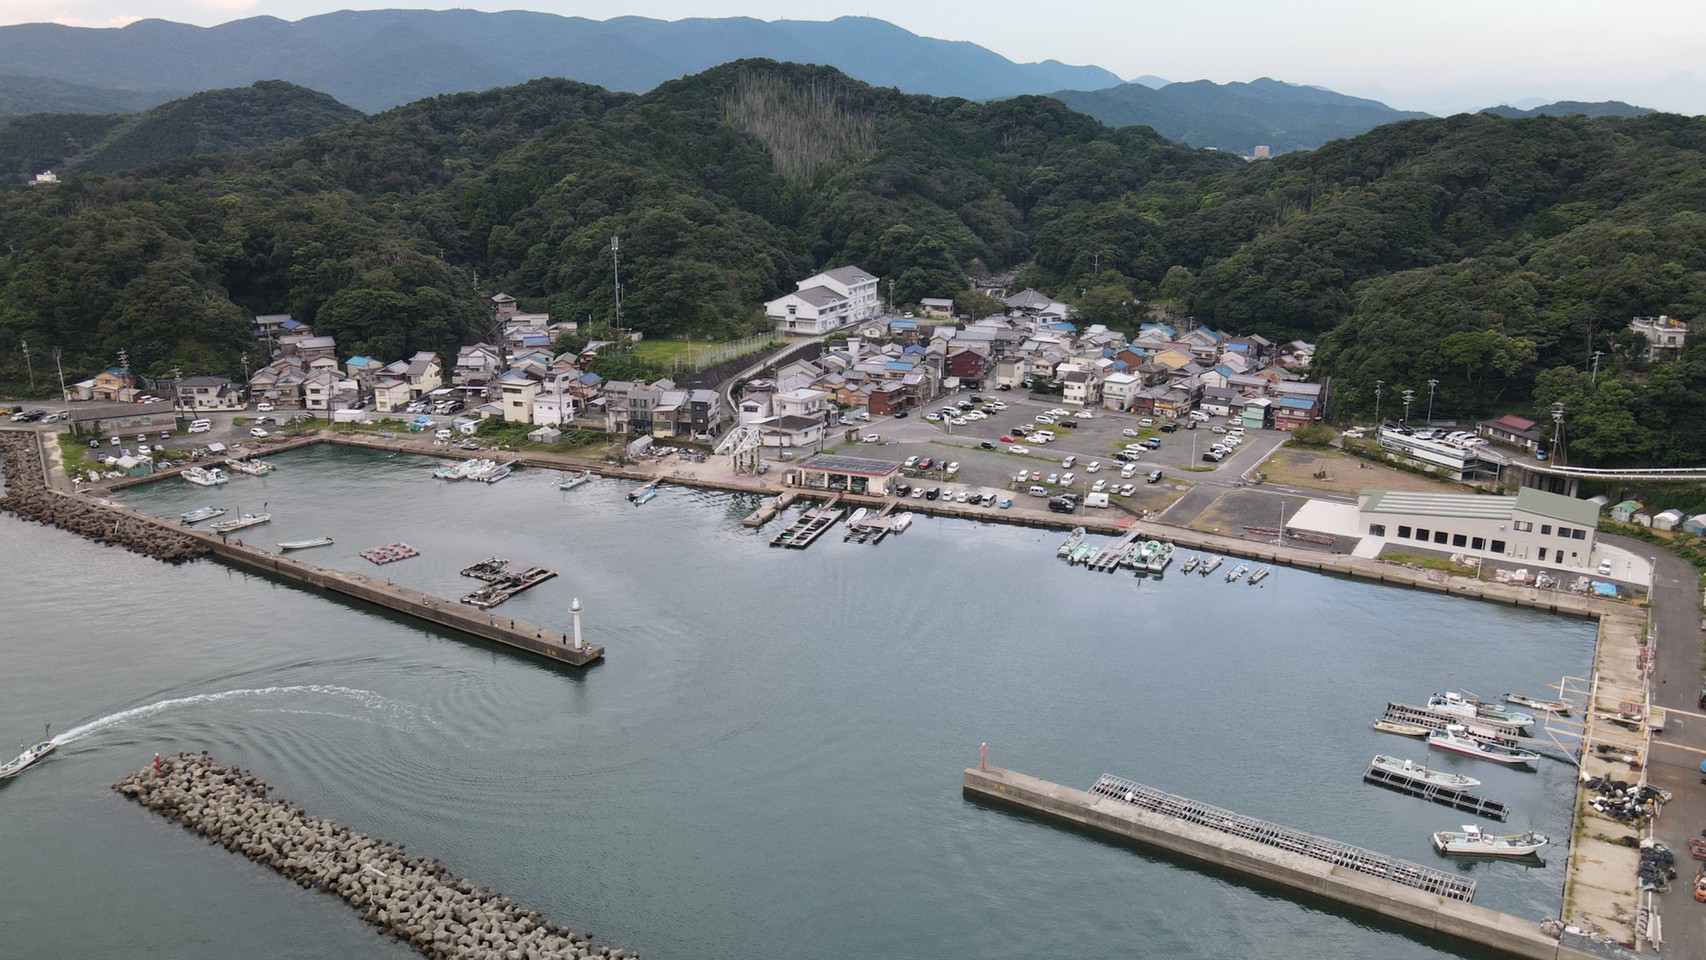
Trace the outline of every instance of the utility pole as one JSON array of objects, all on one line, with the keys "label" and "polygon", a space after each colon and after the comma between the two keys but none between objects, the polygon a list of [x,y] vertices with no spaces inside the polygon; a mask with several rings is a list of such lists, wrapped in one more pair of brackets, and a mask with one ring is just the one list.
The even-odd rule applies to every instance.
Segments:
[{"label": "utility pole", "polygon": [[615,322],[617,337],[617,350],[621,350],[623,345],[622,330],[622,318],[621,289],[619,269],[619,235],[612,235],[610,243],[613,260],[613,285],[615,308]]},{"label": "utility pole", "polygon": [[1375,419],[1377,429],[1381,421],[1380,418],[1380,408],[1384,381],[1377,378],[1375,387],[1376,399],[1376,414]]},{"label": "utility pole", "polygon": [[888,292],[887,303],[887,312],[891,317],[893,314],[893,290],[894,282],[893,278],[888,278],[887,283]]},{"label": "utility pole", "polygon": [[56,346],[53,350],[53,355],[59,380],[61,387],[61,396],[62,402],[69,403],[69,398],[65,383],[61,359],[61,349]]},{"label": "utility pole", "polygon": [[1565,458],[1564,439],[1564,425],[1565,407],[1562,401],[1554,404],[1552,415],[1555,423],[1554,444],[1555,451],[1554,460],[1562,464]]},{"label": "utility pole", "polygon": [[27,341],[20,340],[21,347],[28,371],[32,392],[35,387],[35,383],[33,375],[33,366],[30,356]]},{"label": "utility pole", "polygon": [[1407,425],[1409,417],[1410,407],[1415,396],[1415,392],[1408,388],[1402,390],[1402,400],[1404,404],[1405,413],[1403,422]]},{"label": "utility pole", "polygon": [[1093,276],[1099,276],[1099,266],[1100,254],[1099,252],[1093,255]]},{"label": "utility pole", "polygon": [[1439,381],[1436,379],[1429,379],[1427,383],[1429,387],[1429,393],[1428,414],[1427,419],[1430,426],[1432,422],[1432,410],[1436,388]]},{"label": "utility pole", "polygon": [[1597,383],[1597,374],[1601,357],[1603,356],[1603,351],[1596,350],[1592,355],[1593,368],[1590,385],[1596,387]]}]

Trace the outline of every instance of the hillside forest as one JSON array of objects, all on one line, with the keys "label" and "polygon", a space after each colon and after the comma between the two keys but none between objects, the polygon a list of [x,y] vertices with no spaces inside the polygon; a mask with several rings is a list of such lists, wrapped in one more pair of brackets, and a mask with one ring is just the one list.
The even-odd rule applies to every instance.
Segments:
[{"label": "hillside forest", "polygon": [[[1405,121],[1258,164],[1168,141],[1142,127],[1112,129],[1042,96],[978,103],[870,88],[827,69],[745,60],[633,96],[560,80],[423,100],[262,149],[177,157],[0,193],[0,389],[28,391],[23,342],[40,358],[59,347],[68,375],[86,376],[126,350],[138,372],[241,372],[253,313],[289,312],[338,339],[341,353],[396,357],[416,349],[454,350],[490,323],[484,297],[499,288],[564,319],[608,321],[613,309],[609,237],[621,235],[624,322],[651,337],[727,338],[761,327],[760,306],[818,268],[852,262],[891,280],[896,304],[965,293],[967,274],[1021,266],[1019,281],[1079,306],[1082,321],[1129,329],[1157,313],[1230,331],[1319,343],[1315,376],[1333,378],[1337,417],[1368,417],[1377,380],[1390,392],[1436,380],[1435,414],[1462,419],[1510,410],[1531,415],[1563,401],[1572,462],[1698,463],[1706,459],[1706,343],[1693,343],[1679,362],[1648,365],[1627,325],[1634,315],[1706,315],[1706,120],[1660,114],[1631,118],[1461,116]],[[36,393],[52,392],[37,363]]]}]

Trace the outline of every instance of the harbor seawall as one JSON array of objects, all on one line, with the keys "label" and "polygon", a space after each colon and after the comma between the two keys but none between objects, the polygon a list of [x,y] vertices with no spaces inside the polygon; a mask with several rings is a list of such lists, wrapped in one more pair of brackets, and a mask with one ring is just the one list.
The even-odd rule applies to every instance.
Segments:
[{"label": "harbor seawall", "polygon": [[1388,880],[1363,875],[1323,862],[1144,810],[1083,791],[993,766],[965,770],[962,791],[975,799],[1011,807],[1146,846],[1365,911],[1434,933],[1460,939],[1528,960],[1589,960],[1590,956],[1564,946],[1541,931],[1538,924],[1492,910],[1430,894]]}]

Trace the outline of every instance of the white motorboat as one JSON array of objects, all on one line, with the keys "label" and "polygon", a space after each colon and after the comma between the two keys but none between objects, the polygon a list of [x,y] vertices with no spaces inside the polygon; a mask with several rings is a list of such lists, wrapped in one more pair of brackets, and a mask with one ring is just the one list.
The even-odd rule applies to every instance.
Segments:
[{"label": "white motorboat", "polygon": [[1207,576],[1223,564],[1223,558],[1218,556],[1213,556],[1206,560],[1198,569],[1198,575]]},{"label": "white motorboat", "polygon": [[1562,702],[1529,697],[1521,694],[1507,693],[1502,697],[1506,702],[1562,716],[1569,716],[1571,712],[1570,707]]},{"label": "white motorboat", "polygon": [[1402,759],[1385,755],[1377,755],[1373,758],[1372,766],[1410,779],[1455,789],[1466,789],[1479,785],[1482,781],[1465,775],[1432,769],[1408,759]]},{"label": "white motorboat", "polygon": [[559,485],[559,489],[565,491],[574,489],[590,481],[593,475],[591,470],[587,469],[577,474],[564,479]]},{"label": "white motorboat", "polygon": [[1188,574],[1194,571],[1201,563],[1201,559],[1199,555],[1194,554],[1184,561],[1181,568],[1182,572]]},{"label": "white motorboat", "polygon": [[905,531],[912,523],[914,519],[914,514],[909,511],[899,514],[893,522],[892,527],[893,532],[898,534]]},{"label": "white motorboat", "polygon": [[1436,730],[1429,733],[1428,742],[1430,747],[1463,754],[1491,762],[1514,766],[1532,763],[1540,759],[1537,753],[1485,742],[1468,735],[1467,728],[1459,724],[1450,724],[1443,730]]},{"label": "white motorboat", "polygon": [[1510,857],[1524,857],[1536,854],[1538,850],[1549,843],[1548,837],[1532,830],[1512,835],[1488,835],[1475,825],[1464,825],[1461,831],[1440,831],[1432,835],[1433,844],[1439,852],[1447,854]]},{"label": "white motorboat", "polygon": [[1473,720],[1478,719],[1501,724],[1523,727],[1532,726],[1535,717],[1527,714],[1505,710],[1481,702],[1477,698],[1453,691],[1448,691],[1442,694],[1432,694],[1426,703],[1429,710]]},{"label": "white motorboat", "polygon": [[1240,563],[1225,575],[1226,582],[1234,582],[1245,576],[1249,570],[1248,564]]},{"label": "white motorboat", "polygon": [[210,524],[208,530],[222,534],[269,522],[272,518],[270,513],[246,513],[237,518]]},{"label": "white motorboat", "polygon": [[210,506],[205,506],[183,513],[180,517],[181,523],[192,524],[217,517],[226,513],[226,509]]},{"label": "white motorboat", "polygon": [[1266,565],[1260,566],[1251,573],[1247,582],[1253,585],[1259,583],[1272,573],[1270,567]]},{"label": "white motorboat", "polygon": [[181,475],[186,481],[199,486],[215,486],[224,484],[229,482],[229,476],[222,470],[216,467],[210,468],[195,466],[184,470]]},{"label": "white motorboat", "polygon": [[290,551],[332,545],[334,541],[330,536],[318,538],[294,541],[279,542],[278,546],[281,551]]},{"label": "white motorboat", "polygon": [[1147,541],[1144,545],[1143,552],[1145,559],[1145,568],[1150,574],[1161,575],[1172,560],[1175,549],[1175,545],[1170,542]]},{"label": "white motorboat", "polygon": [[869,512],[867,508],[861,507],[857,509],[847,518],[846,523],[848,527],[854,527],[864,520]]},{"label": "white motorboat", "polygon": [[0,764],[0,780],[8,779],[17,775],[29,767],[39,762],[56,751],[57,745],[50,740],[45,740],[32,746],[24,748],[17,757]]},{"label": "white motorboat", "polygon": [[227,465],[231,470],[251,476],[265,476],[277,468],[269,462],[243,458],[227,460]]},{"label": "white motorboat", "polygon": [[1381,719],[1373,722],[1372,726],[1376,731],[1396,735],[1417,738],[1425,738],[1431,733],[1430,728],[1424,726],[1385,719]]}]

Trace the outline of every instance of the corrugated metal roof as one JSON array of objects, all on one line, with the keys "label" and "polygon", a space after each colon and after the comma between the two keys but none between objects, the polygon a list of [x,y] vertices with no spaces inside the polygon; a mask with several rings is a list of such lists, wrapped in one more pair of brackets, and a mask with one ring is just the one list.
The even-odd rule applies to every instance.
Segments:
[{"label": "corrugated metal roof", "polygon": [[1446,517],[1466,519],[1501,520],[1508,521],[1517,505],[1518,498],[1408,491],[1383,491],[1374,493],[1361,510],[1365,513],[1383,513]]},{"label": "corrugated metal roof", "polygon": [[1515,499],[1516,508],[1525,512],[1556,519],[1590,528],[1597,527],[1599,512],[1598,506],[1592,502],[1531,488],[1522,488]]}]

